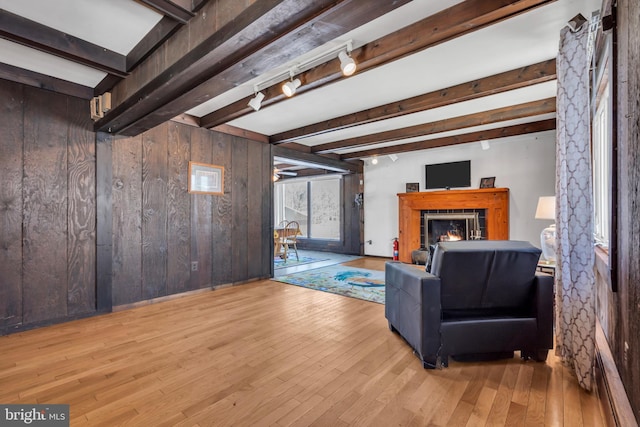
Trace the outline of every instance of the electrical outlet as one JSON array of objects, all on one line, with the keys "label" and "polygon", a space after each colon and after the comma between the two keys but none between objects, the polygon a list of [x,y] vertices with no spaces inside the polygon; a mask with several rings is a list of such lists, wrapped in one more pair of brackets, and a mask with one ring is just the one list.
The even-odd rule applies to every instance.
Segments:
[{"label": "electrical outlet", "polygon": [[196,261],[192,261],[191,264],[191,271],[197,271],[198,269],[198,262]]}]

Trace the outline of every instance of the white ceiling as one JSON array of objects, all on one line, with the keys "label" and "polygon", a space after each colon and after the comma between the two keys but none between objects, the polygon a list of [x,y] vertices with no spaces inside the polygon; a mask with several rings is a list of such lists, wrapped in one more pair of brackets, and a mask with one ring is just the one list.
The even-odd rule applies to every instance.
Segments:
[{"label": "white ceiling", "polygon": [[[600,0],[559,0],[548,5],[430,48],[396,61],[299,95],[231,121],[230,125],[267,135],[271,135],[333,118],[551,59],[556,56],[560,31],[570,18],[581,12],[587,18],[600,7]],[[120,53],[126,55],[163,16],[132,0],[0,0],[0,8]],[[390,13],[292,61],[189,110],[189,114],[200,117],[238,100],[251,96],[255,85],[283,72],[304,60],[347,40],[352,40],[356,48],[460,2],[462,0],[415,0]],[[555,82],[553,81],[504,93],[320,135],[302,139],[296,142],[311,146],[382,131],[415,125],[555,96]],[[103,72],[10,42],[0,39],[0,62],[94,88],[106,76]],[[401,141],[402,143],[549,118],[554,114],[459,130]],[[370,148],[399,144],[393,142],[366,146]],[[351,147],[336,152],[343,153],[359,150]]]}]

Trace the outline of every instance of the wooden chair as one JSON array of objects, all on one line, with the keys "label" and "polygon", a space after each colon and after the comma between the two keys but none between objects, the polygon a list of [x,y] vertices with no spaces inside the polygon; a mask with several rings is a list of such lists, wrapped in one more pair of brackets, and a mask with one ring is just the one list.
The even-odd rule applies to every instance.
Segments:
[{"label": "wooden chair", "polygon": [[281,238],[280,243],[284,250],[284,262],[286,263],[288,255],[288,251],[292,245],[294,250],[295,251],[297,260],[299,260],[299,257],[297,249],[297,237],[300,233],[300,227],[298,221],[290,221],[286,225]]},{"label": "wooden chair", "polygon": [[284,231],[288,222],[287,220],[283,220],[278,223],[274,229],[274,256],[282,256],[284,246],[282,244],[282,238],[284,234]]}]

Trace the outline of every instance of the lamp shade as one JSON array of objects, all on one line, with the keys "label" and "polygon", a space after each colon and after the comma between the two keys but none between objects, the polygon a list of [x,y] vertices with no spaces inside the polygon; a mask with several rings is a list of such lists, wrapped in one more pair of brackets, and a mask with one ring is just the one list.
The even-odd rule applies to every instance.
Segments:
[{"label": "lamp shade", "polygon": [[296,91],[297,88],[301,86],[301,82],[300,79],[294,79],[294,80],[287,82],[282,85],[282,92],[283,92],[285,96],[290,97],[294,95]]},{"label": "lamp shade", "polygon": [[535,219],[551,219],[555,220],[555,196],[543,196],[539,198],[539,199],[535,215]]},{"label": "lamp shade", "polygon": [[263,100],[265,97],[264,93],[260,92],[259,92],[249,101],[248,105],[254,110],[257,111],[261,108],[261,104]]},{"label": "lamp shade", "polygon": [[341,69],[344,76],[350,76],[354,74],[356,70],[357,66],[355,62],[345,51],[341,51],[338,56],[341,64]]}]

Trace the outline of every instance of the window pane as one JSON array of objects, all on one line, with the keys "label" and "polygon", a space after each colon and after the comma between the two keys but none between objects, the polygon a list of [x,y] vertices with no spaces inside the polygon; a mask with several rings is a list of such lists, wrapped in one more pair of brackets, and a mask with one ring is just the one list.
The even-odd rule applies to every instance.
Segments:
[{"label": "window pane", "polygon": [[319,180],[311,181],[311,238],[340,240],[340,225],[341,221],[340,214],[340,179],[323,179]]},{"label": "window pane", "polygon": [[284,188],[283,193],[283,201],[282,206],[284,206],[284,218],[288,221],[296,221],[299,223],[302,236],[308,236],[308,223],[307,182],[292,182],[279,184]]},{"label": "window pane", "polygon": [[594,236],[597,243],[607,248],[609,241],[609,229],[610,225],[609,208],[611,201],[609,192],[610,150],[610,109],[608,91],[606,88],[600,97],[594,117],[593,122],[593,147],[592,151],[593,155],[593,179],[594,201]]}]

